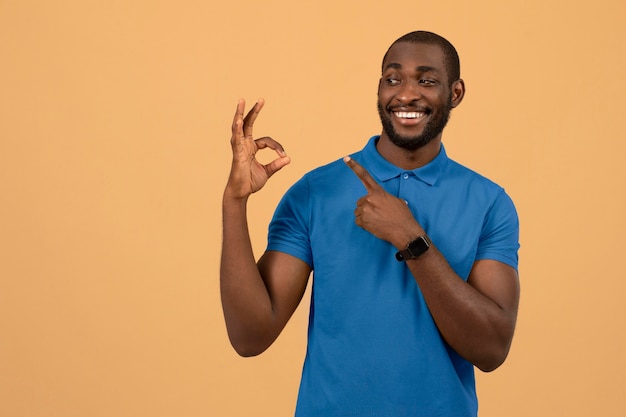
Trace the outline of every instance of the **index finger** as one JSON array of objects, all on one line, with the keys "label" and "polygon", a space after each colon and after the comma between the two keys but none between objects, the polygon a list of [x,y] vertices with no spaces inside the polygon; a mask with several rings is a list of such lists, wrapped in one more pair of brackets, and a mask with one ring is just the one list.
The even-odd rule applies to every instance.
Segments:
[{"label": "index finger", "polygon": [[343,158],[344,161],[352,170],[358,177],[364,185],[368,192],[379,190],[381,187],[374,179],[367,170],[354,160],[348,156]]},{"label": "index finger", "polygon": [[253,135],[253,126],[255,121],[257,117],[264,105],[264,99],[259,99],[245,117],[243,121],[243,132],[246,137],[252,139]]},{"label": "index finger", "polygon": [[233,138],[243,136],[243,132],[242,128],[243,122],[243,116],[245,105],[245,100],[239,99],[234,117],[233,116],[232,133]]}]

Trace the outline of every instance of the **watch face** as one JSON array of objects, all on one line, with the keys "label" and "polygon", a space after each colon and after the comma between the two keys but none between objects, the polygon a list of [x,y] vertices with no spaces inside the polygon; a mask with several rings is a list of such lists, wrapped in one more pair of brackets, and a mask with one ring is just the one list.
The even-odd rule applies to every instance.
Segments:
[{"label": "watch face", "polygon": [[413,259],[417,257],[426,251],[429,247],[430,246],[424,236],[421,236],[409,244],[408,249],[411,253]]},{"label": "watch face", "polygon": [[406,249],[396,253],[396,259],[399,261],[410,259],[415,259],[426,251],[427,251],[430,246],[430,239],[426,236],[421,236],[416,239],[408,244]]},{"label": "watch face", "polygon": [[408,249],[411,253],[413,259],[414,258],[418,256],[425,251],[426,247],[421,239],[418,240],[413,242],[409,245]]}]

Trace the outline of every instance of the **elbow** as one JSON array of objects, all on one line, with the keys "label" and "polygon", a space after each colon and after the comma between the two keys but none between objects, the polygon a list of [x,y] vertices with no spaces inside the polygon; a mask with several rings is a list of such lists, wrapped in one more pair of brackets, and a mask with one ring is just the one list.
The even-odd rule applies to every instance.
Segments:
[{"label": "elbow", "polygon": [[262,354],[272,344],[276,337],[269,327],[258,322],[245,322],[241,320],[231,319],[225,315],[226,331],[230,344],[237,354],[242,357],[253,357]]},{"label": "elbow", "polygon": [[231,345],[237,354],[242,357],[252,357],[257,356],[261,354],[266,351],[271,344],[263,340],[249,337],[235,337],[229,334],[229,338]]},{"label": "elbow", "polygon": [[249,344],[236,344],[231,342],[232,347],[238,355],[245,358],[257,356],[264,352],[267,348],[262,348]]},{"label": "elbow", "polygon": [[495,346],[490,349],[485,349],[482,356],[474,361],[474,365],[482,371],[486,373],[491,372],[495,370],[501,366],[505,361],[508,355],[510,348],[510,343],[506,343],[498,346]]},{"label": "elbow", "polygon": [[253,350],[245,349],[235,348],[236,353],[241,357],[245,358],[254,357],[259,355],[263,352],[257,350]]},{"label": "elbow", "polygon": [[483,372],[487,373],[495,370],[503,364],[507,358],[511,347],[514,334],[515,324],[514,319],[508,326],[502,327],[498,332],[495,328],[490,337],[483,338],[477,353],[475,360],[471,362]]},{"label": "elbow", "polygon": [[482,372],[488,373],[493,371],[495,370],[503,364],[505,358],[501,359],[498,359],[486,361],[487,360],[479,362],[481,363],[476,363],[475,366],[479,368]]}]

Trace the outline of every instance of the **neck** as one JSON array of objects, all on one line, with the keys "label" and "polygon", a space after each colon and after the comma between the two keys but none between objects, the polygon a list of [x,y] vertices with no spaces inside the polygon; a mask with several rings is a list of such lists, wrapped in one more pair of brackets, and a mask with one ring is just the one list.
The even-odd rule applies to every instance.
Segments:
[{"label": "neck", "polygon": [[413,150],[402,148],[394,144],[383,132],[380,137],[377,143],[377,149],[381,156],[394,165],[405,170],[411,170],[419,168],[429,163],[439,154],[441,143],[441,135],[431,141],[423,147]]}]

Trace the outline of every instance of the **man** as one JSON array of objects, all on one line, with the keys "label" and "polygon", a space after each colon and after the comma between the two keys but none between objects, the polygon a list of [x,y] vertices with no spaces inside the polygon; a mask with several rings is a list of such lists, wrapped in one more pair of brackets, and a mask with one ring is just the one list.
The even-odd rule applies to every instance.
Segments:
[{"label": "man", "polygon": [[[253,125],[264,104],[260,100],[244,118],[244,101],[239,101],[232,128],[233,162],[223,201],[224,228],[220,291],[230,342],[242,357],[262,353],[278,336],[302,298],[310,273],[314,271],[307,351],[296,410],[296,416],[474,416],[478,413],[473,366],[491,372],[506,360],[513,335],[519,300],[519,281],[517,272],[518,218],[512,202],[500,186],[449,159],[440,140],[451,110],[461,103],[465,90],[455,49],[447,40],[430,32],[411,32],[395,41],[384,56],[378,90],[378,108],[383,128],[381,135],[371,138],[362,151],[308,173],[285,194],[270,225],[267,250],[256,264],[247,228],[246,203],[249,196],[263,187],[268,178],[290,162],[281,145],[269,137],[253,140]],[[279,157],[263,167],[254,157],[257,151],[267,148],[275,151]]]}]

